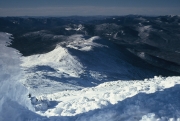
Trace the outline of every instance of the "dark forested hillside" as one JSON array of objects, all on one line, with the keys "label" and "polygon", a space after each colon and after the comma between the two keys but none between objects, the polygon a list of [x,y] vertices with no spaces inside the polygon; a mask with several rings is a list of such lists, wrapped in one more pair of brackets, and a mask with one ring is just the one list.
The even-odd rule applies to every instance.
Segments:
[{"label": "dark forested hillside", "polygon": [[136,16],[131,15],[127,16],[114,16],[108,17],[104,16],[84,17],[77,16],[67,17],[0,17],[0,31],[5,32],[11,33],[13,36],[13,41],[10,47],[13,47],[20,51],[24,56],[28,56],[34,54],[46,53],[54,49],[58,43],[67,40],[68,36],[76,34],[81,34],[85,36],[99,36],[104,39],[106,39],[117,44],[122,51],[130,58],[133,57],[135,61],[131,60],[131,62],[137,65],[141,65],[141,61],[137,61],[136,57],[137,58],[142,60],[154,66],[171,71],[178,73],[180,73],[180,33],[180,16],[158,16],[154,17],[146,16]]}]

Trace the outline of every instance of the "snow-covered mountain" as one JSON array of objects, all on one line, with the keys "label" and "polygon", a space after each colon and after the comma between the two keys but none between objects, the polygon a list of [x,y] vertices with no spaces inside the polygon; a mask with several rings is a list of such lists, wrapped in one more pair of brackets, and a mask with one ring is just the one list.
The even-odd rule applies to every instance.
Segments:
[{"label": "snow-covered mountain", "polygon": [[[34,19],[22,18],[18,19],[14,18],[0,18],[0,21],[5,22],[2,26],[9,25],[0,29],[0,30],[12,32],[12,35],[7,33],[0,32],[0,117],[0,121],[180,121],[180,86],[180,82],[179,71],[179,59],[177,38],[179,35],[175,32],[168,35],[169,30],[175,30],[179,31],[177,25],[179,18],[170,16],[162,17],[143,17],[139,16],[131,17],[126,17],[118,17],[108,18],[104,17],[97,21],[75,20],[70,20],[67,18],[57,18],[53,19],[49,18],[38,18]],[[31,25],[37,25],[35,28],[29,26]],[[162,41],[167,41],[161,45]],[[168,42],[170,46],[166,48]],[[156,31],[159,35],[157,38]],[[169,38],[173,35],[172,40]],[[8,46],[12,43],[11,47]],[[177,45],[173,44],[177,42]]]},{"label": "snow-covered mountain", "polygon": [[[53,50],[59,42],[65,41],[68,36],[79,34],[87,36],[98,36],[102,38],[113,42],[119,45],[119,46],[126,54],[131,53],[127,56],[132,55],[132,54],[137,57],[153,66],[160,68],[163,68],[163,71],[167,70],[167,73],[161,75],[175,75],[175,73],[180,73],[180,62],[179,37],[180,29],[179,31],[180,21],[180,16],[148,16],[130,15],[128,16],[118,16],[108,17],[104,16],[100,17],[56,17],[58,18],[50,17],[35,17],[37,18],[29,17],[4,17],[0,18],[0,31],[9,33],[13,34],[14,38],[11,47],[15,48],[21,52],[24,56],[28,56],[34,54],[40,54],[49,52]],[[134,63],[138,63],[135,60]],[[137,66],[142,65],[141,63]]]},{"label": "snow-covered mountain", "polygon": [[124,55],[120,51],[116,45],[111,42],[102,39],[98,37],[86,37],[82,35],[73,35],[68,37],[67,41],[59,43],[55,49],[50,52],[43,54],[38,54],[26,57],[22,57],[22,67],[24,67],[26,71],[25,77],[23,83],[29,87],[33,88],[36,92],[41,93],[45,93],[43,92],[50,93],[55,92],[67,89],[81,89],[85,87],[91,87],[107,81],[118,80],[123,80],[142,79],[146,77],[153,77],[154,73],[150,71],[136,67],[128,63],[124,59]]},{"label": "snow-covered mountain", "polygon": [[[20,56],[17,51],[6,46],[10,40],[8,39],[10,35],[5,33],[1,33],[1,73],[1,90],[0,120],[3,121],[9,120],[14,121],[23,121],[27,120],[36,121],[87,121],[102,120],[106,121],[113,120],[111,121],[124,120],[139,120],[143,121],[150,120],[152,121],[157,120],[179,120],[179,91],[180,77],[170,77],[166,78],[162,77],[155,77],[150,79],[140,80],[131,80],[132,77],[127,74],[125,79],[113,81],[111,77],[107,78],[111,74],[115,73],[112,69],[102,74],[103,70],[102,67],[110,69],[103,64],[95,70],[94,70],[97,65],[91,65],[92,68],[86,67],[86,63],[94,64],[106,61],[103,58],[101,62],[93,61],[93,57],[90,52],[98,54],[98,57],[102,56],[96,49],[101,48],[102,52],[109,48],[103,40],[97,37],[87,38],[86,39],[80,35],[72,35],[67,43],[61,43],[52,51],[48,53],[22,57],[22,68],[20,68]],[[138,72],[142,74],[142,75],[148,73],[141,70],[121,60],[122,64],[117,65],[113,65],[114,69],[122,69],[124,74],[131,71],[137,71],[137,73],[131,73],[137,76]],[[87,53],[89,57],[86,61],[82,61],[82,58],[77,56],[80,52]],[[114,59],[112,51],[105,51],[111,53],[106,53],[109,57],[107,62],[113,61]],[[79,80],[84,82],[79,84]],[[110,81],[105,83],[103,80]],[[89,73],[93,70],[95,73]],[[21,71],[25,69],[25,73]],[[21,83],[22,83],[26,86],[24,87]],[[28,89],[30,94],[28,95]],[[91,59],[88,63],[87,61]]]}]

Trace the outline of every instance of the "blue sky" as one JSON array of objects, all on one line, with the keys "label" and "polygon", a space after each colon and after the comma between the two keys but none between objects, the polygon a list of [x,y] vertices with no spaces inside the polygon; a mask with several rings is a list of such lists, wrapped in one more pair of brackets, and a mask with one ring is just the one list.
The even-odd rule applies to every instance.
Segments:
[{"label": "blue sky", "polygon": [[126,15],[130,14],[147,15],[180,15],[180,0],[0,0],[0,16],[61,16],[82,15],[113,15]]}]

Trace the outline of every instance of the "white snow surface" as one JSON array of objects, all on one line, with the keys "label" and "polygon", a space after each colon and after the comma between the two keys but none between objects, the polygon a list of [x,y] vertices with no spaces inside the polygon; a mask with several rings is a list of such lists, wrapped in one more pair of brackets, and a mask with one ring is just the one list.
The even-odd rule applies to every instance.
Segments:
[{"label": "white snow surface", "polygon": [[[38,96],[37,98],[40,99],[45,98],[46,100],[53,101],[57,101],[57,105],[52,109],[51,108],[46,110],[47,111],[37,112],[42,115],[51,116],[73,116],[91,111],[92,110],[97,110],[98,113],[100,111],[96,109],[103,109],[114,110],[115,107],[118,108],[119,105],[123,111],[123,108],[132,108],[133,112],[124,112],[128,114],[123,114],[126,115],[138,117],[139,113],[144,114],[144,115],[148,113],[154,113],[148,111],[150,110],[143,106],[153,105],[152,104],[148,104],[144,105],[145,101],[157,104],[161,102],[155,102],[156,99],[152,100],[148,99],[148,98],[144,100],[143,94],[144,95],[146,95],[154,93],[158,91],[163,95],[167,91],[164,91],[164,89],[173,87],[174,86],[178,84],[180,84],[180,77],[170,77],[166,78],[160,77],[156,77],[152,79],[146,79],[143,81],[139,80],[129,81],[117,81],[107,82],[91,88],[83,88],[85,89],[74,91],[76,90],[71,90],[63,91],[51,94]],[[142,93],[142,97],[141,98],[141,94],[136,101],[135,99],[134,105],[129,103],[129,101],[124,101],[129,99],[127,98],[132,98],[137,95]],[[127,102],[122,107],[121,103],[122,101]],[[160,98],[164,98],[164,101],[166,101],[166,98],[162,97],[158,97]],[[171,97],[169,93],[165,95]],[[118,111],[121,112],[120,109],[115,109]],[[123,117],[128,119],[128,116]],[[126,109],[130,111],[132,109]],[[168,100],[170,100],[169,97]],[[158,107],[155,108],[158,109]],[[116,113],[119,115],[117,112]],[[127,113],[132,113],[130,114]],[[121,117],[120,115],[119,118]]]},{"label": "white snow surface", "polygon": [[64,90],[72,90],[81,89],[85,87],[90,87],[95,86],[106,81],[111,81],[115,79],[113,78],[126,80],[133,79],[137,77],[142,77],[145,75],[151,75],[151,73],[147,71],[139,69],[124,61],[121,52],[116,50],[114,46],[109,47],[107,43],[103,40],[96,36],[87,38],[82,35],[73,35],[68,37],[67,41],[61,42],[54,50],[44,54],[33,55],[21,58],[23,62],[21,65],[25,70],[25,74],[23,79],[21,79],[22,83],[28,87],[31,92],[37,94],[52,93]]},{"label": "white snow surface", "polygon": [[[34,55],[27,57],[20,57],[21,55],[14,49],[6,47],[6,43],[11,41],[9,40],[10,34],[0,33],[0,46],[1,50],[0,61],[0,80],[1,84],[0,89],[0,121],[180,121],[180,77],[166,77],[156,76],[152,78],[141,80],[114,80],[99,83],[93,86],[85,87],[87,86],[81,86],[86,83],[82,83],[80,87],[75,82],[69,83],[63,80],[71,78],[72,81],[78,78],[87,70],[81,62],[78,57],[74,56],[69,52],[68,48],[73,49],[78,46],[75,50],[84,52],[91,51],[96,47],[100,48],[107,47],[98,43],[93,43],[91,39],[87,40],[88,43],[73,44],[70,40],[70,44],[64,45],[62,42],[57,48],[50,52],[45,54]],[[92,49],[88,50],[81,49],[86,45],[91,45]],[[95,77],[99,75],[98,71],[91,71],[95,76]],[[33,94],[28,99],[28,90]],[[19,58],[21,58],[23,62],[21,65],[23,68],[20,67],[20,62]],[[56,78],[62,78],[62,80],[54,81]],[[22,83],[26,86],[24,87],[21,83]],[[77,42],[80,39],[76,39]],[[35,79],[32,81],[29,79]],[[25,72],[22,71],[24,68]],[[46,74],[46,76],[42,75]]]},{"label": "white snow surface", "polygon": [[[22,77],[22,75],[23,71],[21,70],[20,63],[20,56],[19,52],[12,48],[7,47],[7,45],[9,45],[11,40],[9,39],[11,36],[11,34],[5,33],[0,33],[0,77],[0,121],[14,121],[19,118],[21,114],[19,112],[23,111],[24,109],[29,110],[33,110],[33,108],[30,101],[27,97],[28,93],[28,91],[19,81]],[[19,108],[17,111],[16,108]]]},{"label": "white snow surface", "polygon": [[83,25],[79,24],[80,25],[74,25],[73,29],[72,27],[67,27],[64,29],[68,31],[72,30],[79,31],[84,29]]},{"label": "white snow surface", "polygon": [[[25,62],[21,65],[26,69],[32,68],[31,69],[26,71],[27,73],[21,81],[25,82],[24,83],[24,85],[28,85],[28,87],[30,87],[31,92],[34,93],[51,93],[58,90],[71,89],[78,89],[82,87],[78,86],[73,86],[75,85],[73,79],[78,78],[81,73],[83,73],[83,66],[75,59],[76,57],[71,56],[67,50],[67,49],[64,48],[60,46],[57,46],[54,50],[46,54],[34,55],[33,55],[29,57],[22,57],[23,62]],[[66,83],[63,79],[69,78],[68,77],[74,78],[69,80],[69,84]],[[31,90],[32,89],[33,87],[33,90]]]}]

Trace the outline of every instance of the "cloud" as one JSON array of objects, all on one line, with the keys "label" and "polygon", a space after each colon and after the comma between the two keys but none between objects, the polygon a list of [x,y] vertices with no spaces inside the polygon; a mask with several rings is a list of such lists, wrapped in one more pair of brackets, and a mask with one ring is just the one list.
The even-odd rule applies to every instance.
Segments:
[{"label": "cloud", "polygon": [[89,15],[87,16],[96,15],[126,15],[130,14],[147,15],[167,15],[171,14],[175,15],[180,14],[180,9],[178,8],[159,8],[141,7],[107,7],[89,6],[71,6],[73,7],[67,6],[69,7],[46,7],[28,8],[0,8],[0,16],[63,16],[80,15],[84,16]]}]

